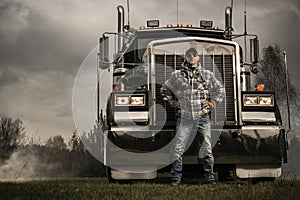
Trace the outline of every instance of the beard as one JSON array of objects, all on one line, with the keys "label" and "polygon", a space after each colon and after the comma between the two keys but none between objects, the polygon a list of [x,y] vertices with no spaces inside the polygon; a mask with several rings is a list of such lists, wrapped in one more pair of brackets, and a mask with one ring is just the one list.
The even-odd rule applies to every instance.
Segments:
[{"label": "beard", "polygon": [[197,66],[198,62],[196,61],[188,61],[187,64],[187,66],[191,68],[195,68]]}]

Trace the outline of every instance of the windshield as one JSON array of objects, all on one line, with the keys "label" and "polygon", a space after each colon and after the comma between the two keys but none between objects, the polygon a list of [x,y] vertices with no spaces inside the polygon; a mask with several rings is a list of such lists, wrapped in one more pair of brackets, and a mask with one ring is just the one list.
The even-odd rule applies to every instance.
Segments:
[{"label": "windshield", "polygon": [[207,41],[203,40],[199,40],[199,38],[186,37],[184,38],[176,38],[157,40],[152,41],[148,45],[147,51],[144,52],[143,58],[144,62],[148,62],[149,58],[148,59],[149,55],[178,55],[184,58],[184,52],[188,49],[192,47],[196,49],[200,56],[207,56],[214,57],[218,55],[222,56],[227,55],[235,56],[236,52],[235,51],[235,45],[227,42],[215,40],[209,40]]}]

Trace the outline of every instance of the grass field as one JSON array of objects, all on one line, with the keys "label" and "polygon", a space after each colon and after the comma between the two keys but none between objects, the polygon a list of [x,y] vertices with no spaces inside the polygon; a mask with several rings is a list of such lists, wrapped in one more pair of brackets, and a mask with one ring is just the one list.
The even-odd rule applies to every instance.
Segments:
[{"label": "grass field", "polygon": [[100,178],[98,179],[59,179],[37,180],[14,182],[0,182],[0,199],[14,199],[18,200],[25,199],[139,199],[198,199],[217,199],[221,200],[232,199],[236,200],[239,199],[268,199],[272,200],[279,199],[300,199],[300,180],[277,180],[273,182],[263,182],[255,184],[252,184],[248,182],[242,182],[218,183],[214,185],[200,184],[196,182],[188,183],[175,187],[170,186],[166,181],[159,181],[159,180],[143,182],[121,183],[108,184],[105,178]]}]

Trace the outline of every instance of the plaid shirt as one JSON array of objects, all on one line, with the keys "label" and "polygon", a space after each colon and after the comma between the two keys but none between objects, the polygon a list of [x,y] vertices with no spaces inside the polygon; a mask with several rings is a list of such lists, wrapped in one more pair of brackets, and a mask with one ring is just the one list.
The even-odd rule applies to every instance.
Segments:
[{"label": "plaid shirt", "polygon": [[222,102],[225,95],[225,90],[223,86],[219,80],[215,77],[213,72],[206,70],[199,64],[195,70],[192,70],[183,63],[181,69],[173,72],[169,78],[161,88],[161,93],[164,99],[170,102],[174,100],[179,100],[180,104],[179,114],[184,118],[196,120],[202,118],[206,114],[210,112],[210,109],[205,109],[203,106],[204,101],[207,100],[212,102],[216,105],[218,103]]}]

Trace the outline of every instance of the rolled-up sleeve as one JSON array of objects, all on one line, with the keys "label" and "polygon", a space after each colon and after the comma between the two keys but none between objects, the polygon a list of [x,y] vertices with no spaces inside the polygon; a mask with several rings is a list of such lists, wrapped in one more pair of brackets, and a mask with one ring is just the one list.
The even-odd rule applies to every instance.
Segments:
[{"label": "rolled-up sleeve", "polygon": [[175,73],[172,73],[170,77],[162,86],[160,90],[160,92],[163,98],[163,100],[171,102],[171,101],[176,100],[176,98],[174,92],[176,90],[175,77]]},{"label": "rolled-up sleeve", "polygon": [[212,74],[210,78],[211,83],[212,85],[213,91],[211,95],[211,100],[216,104],[221,103],[225,97],[225,89],[222,83]]}]

